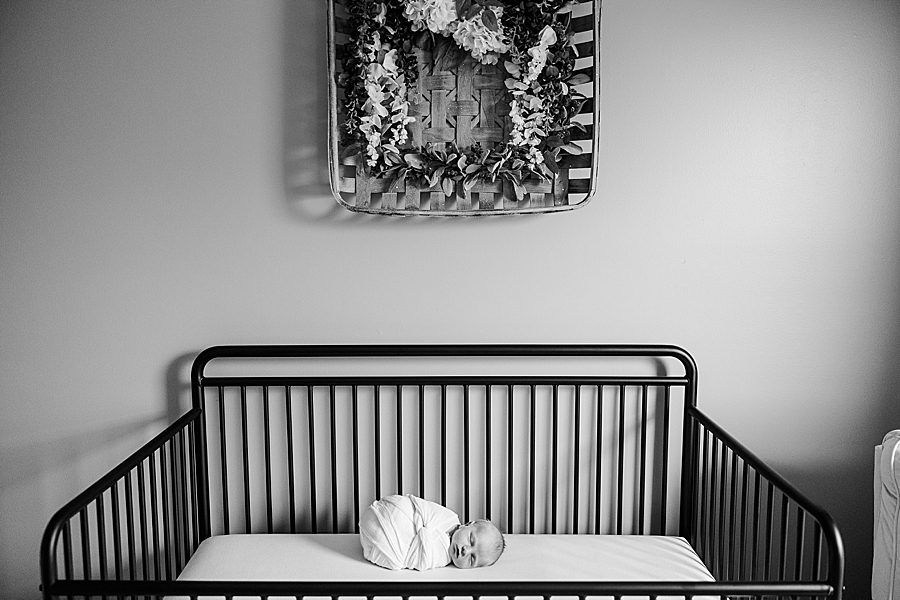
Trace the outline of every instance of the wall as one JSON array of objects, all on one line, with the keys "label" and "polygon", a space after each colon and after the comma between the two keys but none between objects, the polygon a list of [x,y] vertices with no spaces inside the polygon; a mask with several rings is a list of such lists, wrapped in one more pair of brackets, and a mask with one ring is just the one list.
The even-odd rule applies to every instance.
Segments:
[{"label": "wall", "polygon": [[319,2],[129,2],[91,0],[77,3],[17,1],[0,3],[0,463],[0,598],[37,597],[39,537],[53,510],[141,442],[179,402],[185,357],[208,345],[227,342],[665,342],[686,345],[699,362],[701,406],[834,513],[846,536],[850,597],[865,596],[871,558],[871,447],[900,422],[900,112],[900,4],[892,2],[686,0],[678,3],[609,0],[603,10],[603,137],[598,198],[580,212],[531,218],[438,221],[365,218],[341,211],[324,188],[324,9]]}]

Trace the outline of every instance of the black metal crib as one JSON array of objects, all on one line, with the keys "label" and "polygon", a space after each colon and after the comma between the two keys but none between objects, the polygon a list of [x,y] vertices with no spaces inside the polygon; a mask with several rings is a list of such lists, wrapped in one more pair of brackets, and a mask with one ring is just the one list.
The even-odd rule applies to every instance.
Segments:
[{"label": "black metal crib", "polygon": [[[163,431],[57,512],[47,526],[41,548],[41,587],[44,598],[297,596],[358,597],[463,596],[616,597],[842,598],[843,553],[840,535],[831,518],[697,408],[697,369],[690,354],[675,346],[597,345],[213,346],[198,355],[192,367],[192,407]],[[412,493],[454,508],[462,517],[487,516],[508,533],[675,535],[688,540],[716,582],[630,581],[345,582],[326,574],[319,581],[177,581],[201,542],[213,535],[240,533],[356,533],[360,510],[376,498],[393,493]]]}]

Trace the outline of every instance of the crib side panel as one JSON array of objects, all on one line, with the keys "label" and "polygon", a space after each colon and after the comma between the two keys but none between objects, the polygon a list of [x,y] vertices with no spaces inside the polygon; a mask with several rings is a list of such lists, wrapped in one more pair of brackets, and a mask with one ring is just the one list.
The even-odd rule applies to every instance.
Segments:
[{"label": "crib side panel", "polygon": [[167,581],[175,578],[200,543],[200,521],[197,498],[195,448],[199,411],[191,410],[56,513],[46,528],[41,549],[42,588],[46,597],[51,597],[59,582],[99,584],[103,582],[139,581]]},{"label": "crib side panel", "polygon": [[406,370],[407,359],[371,368],[353,366],[352,375],[315,372],[306,367],[276,375],[243,372],[204,377],[198,400],[204,413],[211,533],[274,532],[356,532],[360,513],[373,500],[394,493],[411,493],[451,507],[463,521],[487,517],[508,533],[570,533],[673,534],[679,529],[682,418],[690,379],[675,366],[661,370],[660,363],[641,358],[625,376],[566,365],[562,372],[531,365],[505,376],[483,369],[419,373]]},{"label": "crib side panel", "polygon": [[721,581],[796,582],[827,582],[837,598],[841,598],[844,559],[841,536],[831,517],[696,408],[687,411],[692,431],[689,444],[697,458],[693,468],[689,493],[692,526],[685,534],[716,579]]}]

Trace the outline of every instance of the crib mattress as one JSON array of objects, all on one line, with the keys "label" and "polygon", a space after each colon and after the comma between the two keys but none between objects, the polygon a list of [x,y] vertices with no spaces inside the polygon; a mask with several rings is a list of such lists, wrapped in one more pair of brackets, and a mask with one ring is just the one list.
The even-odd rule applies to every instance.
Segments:
[{"label": "crib mattress", "polygon": [[689,543],[681,537],[657,536],[570,535],[507,535],[507,548],[500,560],[493,567],[477,569],[440,568],[428,571],[391,571],[372,564],[364,559],[358,536],[353,534],[242,534],[214,536],[201,543],[180,576],[178,580],[311,581],[336,578],[346,581],[583,581],[597,580],[618,581],[715,581]]}]

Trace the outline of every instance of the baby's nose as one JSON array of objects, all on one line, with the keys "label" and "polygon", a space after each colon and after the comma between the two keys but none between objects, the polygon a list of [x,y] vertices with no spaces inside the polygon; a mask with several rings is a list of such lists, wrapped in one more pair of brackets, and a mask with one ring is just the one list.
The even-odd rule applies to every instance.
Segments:
[{"label": "baby's nose", "polygon": [[460,552],[461,556],[466,556],[468,553],[468,548],[465,546],[461,546],[460,548]]}]

